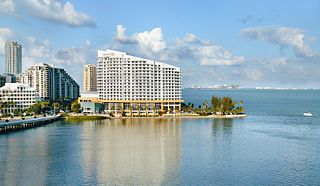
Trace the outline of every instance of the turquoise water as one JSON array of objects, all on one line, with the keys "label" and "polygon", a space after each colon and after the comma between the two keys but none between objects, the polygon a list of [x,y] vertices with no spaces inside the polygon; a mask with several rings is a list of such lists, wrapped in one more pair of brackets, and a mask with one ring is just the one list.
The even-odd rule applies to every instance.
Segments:
[{"label": "turquoise water", "polygon": [[[78,122],[59,121],[46,126],[8,134],[0,135],[0,185],[320,185],[320,90],[291,91],[253,90],[243,90],[214,91],[184,90],[183,95],[186,102],[193,102],[199,104],[204,100],[209,100],[212,95],[229,96],[237,100],[244,100],[249,117],[242,119],[143,119],[109,120]],[[304,117],[303,112],[312,112],[315,117]]]}]

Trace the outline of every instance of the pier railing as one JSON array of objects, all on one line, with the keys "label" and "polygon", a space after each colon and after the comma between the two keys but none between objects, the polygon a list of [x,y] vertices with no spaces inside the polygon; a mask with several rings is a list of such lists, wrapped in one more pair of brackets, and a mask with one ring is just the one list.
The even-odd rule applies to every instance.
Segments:
[{"label": "pier railing", "polygon": [[33,118],[29,118],[16,120],[12,120],[2,121],[0,123],[0,133],[5,132],[18,130],[28,128],[30,128],[46,124],[50,121],[56,120],[60,118],[62,116],[58,115],[53,115],[55,116],[50,116]]}]

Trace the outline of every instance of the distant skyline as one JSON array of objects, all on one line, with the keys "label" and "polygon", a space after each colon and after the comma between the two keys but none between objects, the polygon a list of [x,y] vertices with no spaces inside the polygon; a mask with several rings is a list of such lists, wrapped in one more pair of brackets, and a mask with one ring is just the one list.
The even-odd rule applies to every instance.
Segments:
[{"label": "distant skyline", "polygon": [[213,1],[196,0],[184,1],[149,1],[145,0],[131,1],[93,1],[27,0],[0,0],[0,74],[5,72],[5,41],[10,40],[17,41],[23,45],[23,71],[32,64],[44,63],[53,64],[57,67],[65,69],[78,83],[82,84],[82,71],[84,64],[96,64],[97,49],[114,49],[127,52],[133,55],[161,61],[181,67],[183,74],[183,87],[190,87],[194,84],[201,86],[210,86],[220,84],[239,84],[243,87],[275,87],[320,88],[320,1],[314,0],[301,1],[291,0],[277,1],[273,0]]}]

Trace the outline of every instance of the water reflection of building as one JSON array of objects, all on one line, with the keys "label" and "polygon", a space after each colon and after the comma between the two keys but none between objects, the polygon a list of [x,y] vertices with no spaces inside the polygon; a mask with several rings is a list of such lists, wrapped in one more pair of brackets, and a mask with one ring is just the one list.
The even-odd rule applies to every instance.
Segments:
[{"label": "water reflection of building", "polygon": [[[82,143],[83,168],[86,181],[90,183],[93,180],[97,180],[98,184],[108,184],[112,185],[117,184],[154,185],[158,185],[164,182],[164,178],[168,175],[175,175],[179,166],[180,148],[180,125],[181,121],[177,119],[167,119],[163,120],[157,119],[128,119],[126,120],[104,120],[94,126],[91,124],[85,125],[83,129],[83,138],[85,138]],[[176,178],[179,176],[173,176]]]}]

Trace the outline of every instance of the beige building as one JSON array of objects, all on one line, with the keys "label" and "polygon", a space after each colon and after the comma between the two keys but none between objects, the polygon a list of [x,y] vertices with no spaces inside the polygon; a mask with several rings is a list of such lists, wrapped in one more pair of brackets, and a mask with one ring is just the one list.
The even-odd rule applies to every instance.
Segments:
[{"label": "beige building", "polygon": [[83,89],[85,92],[92,91],[97,91],[97,74],[96,65],[94,64],[88,64],[84,66],[83,73]]}]

